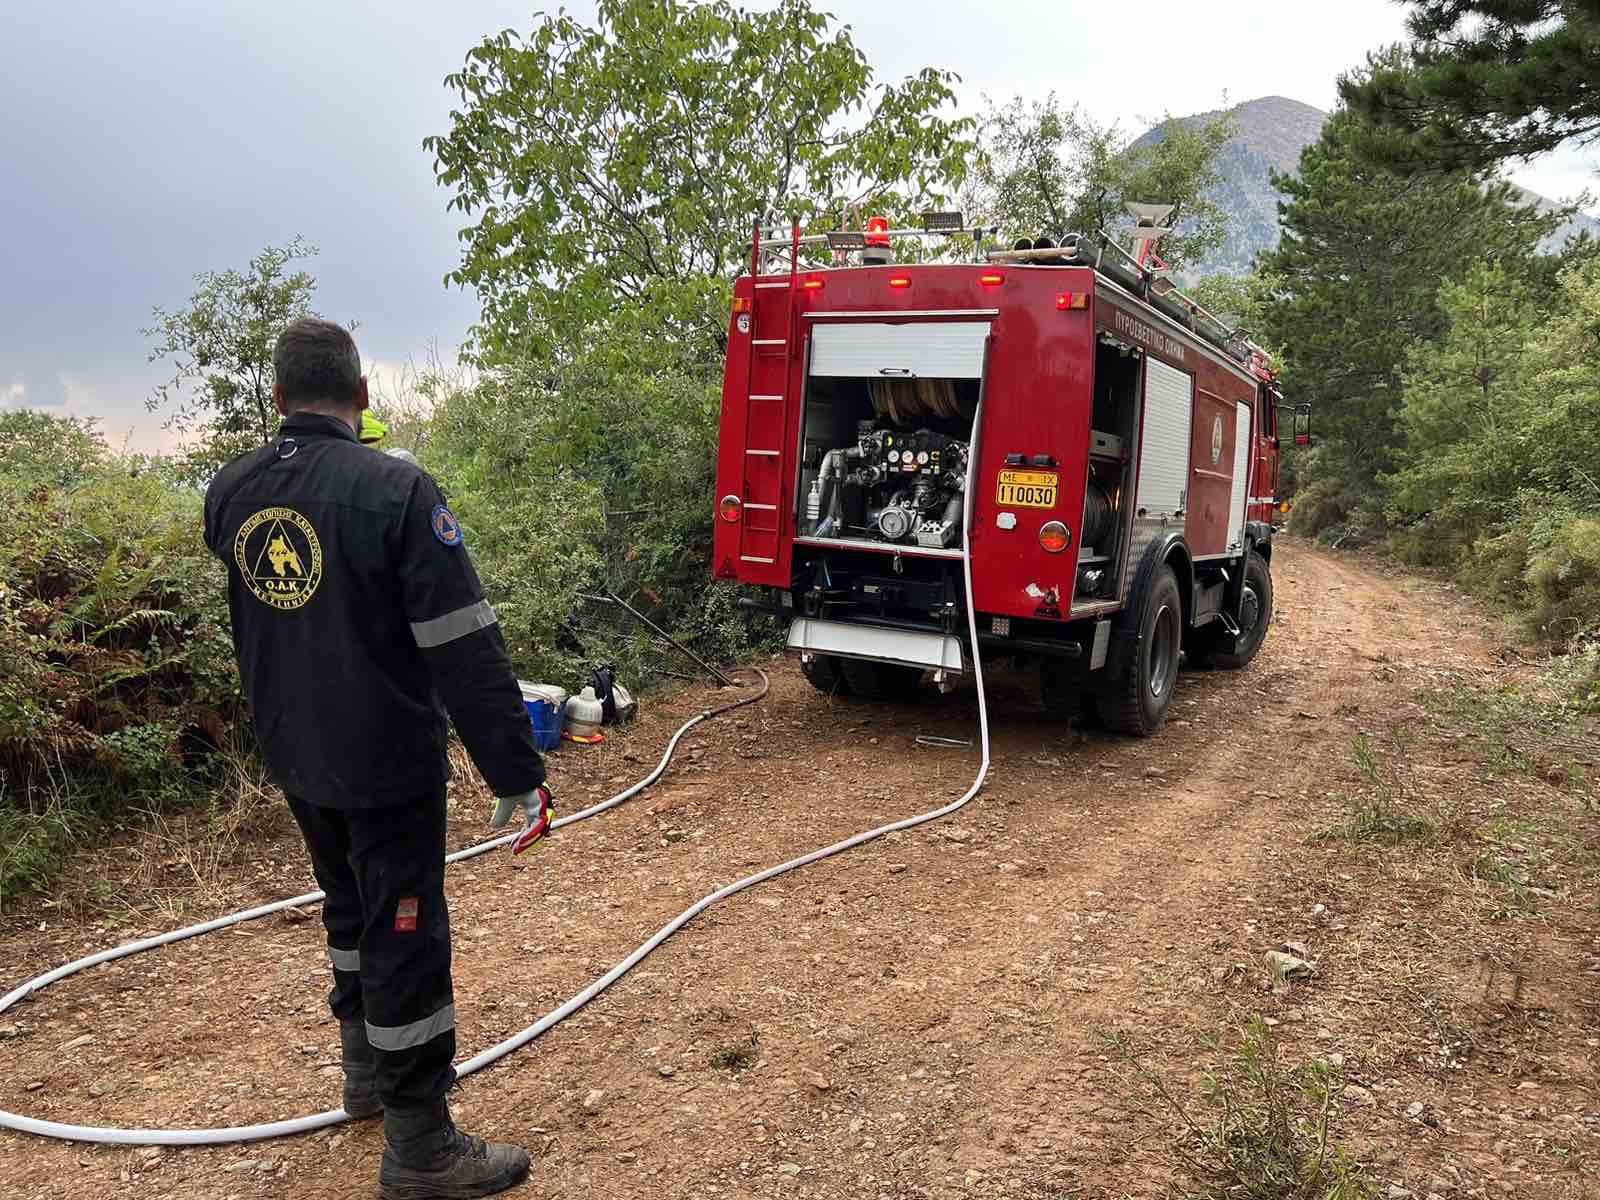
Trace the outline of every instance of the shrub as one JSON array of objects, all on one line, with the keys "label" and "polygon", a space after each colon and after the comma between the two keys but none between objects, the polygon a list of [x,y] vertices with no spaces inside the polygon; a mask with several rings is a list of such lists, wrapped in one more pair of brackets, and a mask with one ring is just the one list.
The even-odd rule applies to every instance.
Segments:
[{"label": "shrub", "polygon": [[651,326],[648,308],[618,312],[606,334],[571,360],[530,360],[495,368],[472,388],[447,395],[435,413],[423,461],[444,487],[464,527],[487,592],[499,613],[518,672],[571,685],[601,656],[616,659],[624,681],[635,685],[660,658],[637,630],[595,631],[586,625],[584,595],[609,587],[705,656],[726,660],[747,652],[758,637],[735,606],[733,588],[711,581],[710,558],[722,362],[708,360],[682,339]]},{"label": "shrub", "polygon": [[1305,484],[1296,495],[1290,515],[1289,530],[1296,535],[1315,539],[1326,545],[1352,547],[1370,544],[1382,537],[1383,519],[1376,499],[1363,496],[1351,490],[1338,478],[1322,477]]},{"label": "shrub", "polygon": [[1529,601],[1527,623],[1550,641],[1563,645],[1585,633],[1600,630],[1600,516],[1577,517],[1559,526],[1542,546],[1533,549],[1524,573]]},{"label": "shrub", "polygon": [[[196,794],[199,784],[183,761],[183,749],[217,744],[232,721],[238,692],[227,623],[223,570],[201,542],[201,500],[143,461],[112,456],[89,426],[28,413],[29,423],[5,421],[0,430],[26,432],[0,466],[0,496],[10,515],[0,532],[0,813],[0,894],[45,880],[55,851],[77,824],[108,808],[156,807]],[[57,461],[28,451],[46,444],[51,427],[61,435]]]}]

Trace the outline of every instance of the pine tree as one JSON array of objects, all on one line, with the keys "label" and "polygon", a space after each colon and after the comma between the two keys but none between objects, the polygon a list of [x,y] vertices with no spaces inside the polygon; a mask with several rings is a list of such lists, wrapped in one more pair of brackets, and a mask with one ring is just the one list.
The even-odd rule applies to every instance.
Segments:
[{"label": "pine tree", "polygon": [[1371,71],[1340,80],[1343,102],[1371,123],[1363,148],[1375,160],[1404,173],[1431,170],[1477,169],[1548,151],[1570,140],[1582,146],[1600,138],[1600,5],[1593,0],[1422,0],[1414,4],[1407,24],[1414,40],[1408,58],[1374,62]]},{"label": "pine tree", "polygon": [[1327,122],[1319,140],[1304,148],[1297,176],[1274,175],[1274,184],[1287,198],[1278,205],[1284,234],[1278,248],[1261,259],[1268,295],[1261,326],[1268,341],[1286,349],[1295,401],[1312,403],[1325,446],[1323,461],[1358,490],[1374,490],[1380,474],[1393,470],[1397,436],[1394,413],[1407,356],[1417,344],[1439,337],[1448,323],[1436,299],[1442,280],[1464,278],[1472,264],[1488,259],[1502,262],[1512,274],[1543,275],[1532,253],[1556,220],[1514,203],[1512,188],[1466,173],[1404,178],[1371,165],[1356,149],[1364,127],[1349,112],[1339,111]]}]

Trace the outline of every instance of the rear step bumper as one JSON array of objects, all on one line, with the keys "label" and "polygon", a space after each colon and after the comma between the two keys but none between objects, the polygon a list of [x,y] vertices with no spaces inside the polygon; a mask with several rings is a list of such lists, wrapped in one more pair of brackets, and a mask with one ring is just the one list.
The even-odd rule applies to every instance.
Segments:
[{"label": "rear step bumper", "polygon": [[789,650],[807,654],[820,654],[919,667],[959,674],[965,669],[961,644],[956,637],[944,634],[841,622],[801,616],[795,619],[790,627],[787,645]]}]

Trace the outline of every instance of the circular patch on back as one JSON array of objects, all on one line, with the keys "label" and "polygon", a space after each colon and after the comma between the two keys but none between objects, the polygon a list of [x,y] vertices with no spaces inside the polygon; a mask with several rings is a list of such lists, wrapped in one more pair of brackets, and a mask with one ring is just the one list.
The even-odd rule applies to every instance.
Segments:
[{"label": "circular patch on back", "polygon": [[297,609],[309,601],[321,582],[324,564],[322,550],[314,528],[303,515],[286,507],[273,507],[259,511],[246,520],[237,533],[234,545],[235,561],[247,589],[261,602],[280,611]]},{"label": "circular patch on back", "polygon": [[458,521],[445,505],[440,504],[433,509],[431,517],[431,527],[436,539],[446,546],[456,547],[462,544],[462,533]]}]

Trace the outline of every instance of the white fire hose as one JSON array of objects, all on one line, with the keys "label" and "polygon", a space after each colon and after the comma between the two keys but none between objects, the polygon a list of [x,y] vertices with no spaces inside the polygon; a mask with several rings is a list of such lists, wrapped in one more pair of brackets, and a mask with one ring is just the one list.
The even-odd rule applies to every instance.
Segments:
[{"label": "white fire hose", "polygon": [[[962,554],[968,625],[978,700],[981,763],[970,788],[958,799],[940,808],[854,834],[843,840],[754,873],[705,896],[673,918],[614,967],[534,1023],[457,1066],[458,1079],[476,1073],[531,1042],[578,1011],[628,973],[649,954],[708,907],[756,885],[894,833],[951,815],[969,802],[982,787],[990,767],[989,727],[972,589],[970,545],[977,450],[969,456],[964,505],[966,533]],[[341,1108],[262,1124],[204,1129],[147,1129],[100,1127],[43,1120],[0,1109],[0,1127],[57,1139],[123,1145],[206,1145],[244,1142],[312,1131],[350,1120]],[[290,907],[320,903],[325,894],[318,891],[266,904],[89,955],[34,977],[0,998],[0,1013],[50,984],[100,964],[263,917]],[[761,692],[724,707],[697,714],[673,734],[657,767],[645,778],[604,801],[552,823],[554,829],[603,813],[644,790],[662,776],[682,736],[706,719],[761,700],[770,688],[766,675],[758,670],[762,683]],[[510,843],[518,835],[510,833],[447,855],[446,863],[462,861]],[[981,403],[973,428],[981,417]]]}]

